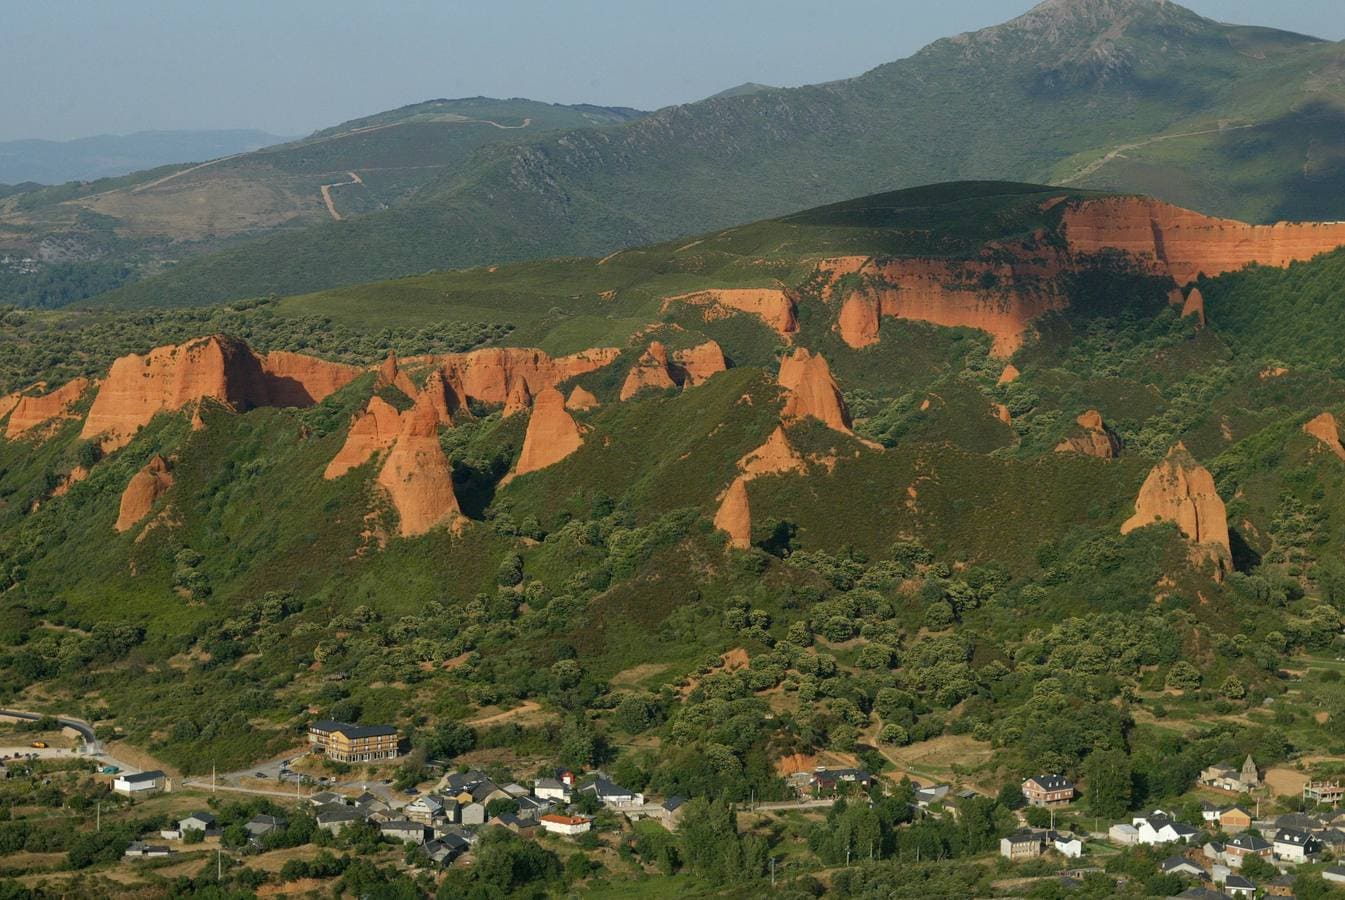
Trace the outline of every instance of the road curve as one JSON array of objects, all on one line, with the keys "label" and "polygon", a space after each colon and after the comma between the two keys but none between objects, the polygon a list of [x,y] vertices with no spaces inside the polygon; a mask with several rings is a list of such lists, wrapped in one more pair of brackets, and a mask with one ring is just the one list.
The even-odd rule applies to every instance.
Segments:
[{"label": "road curve", "polygon": [[85,720],[56,715],[4,709],[0,709],[0,717],[9,717],[27,721],[37,721],[43,718],[50,718],[57,722],[61,727],[68,727],[78,732],[83,738],[90,752],[95,752],[99,749],[93,726]]}]

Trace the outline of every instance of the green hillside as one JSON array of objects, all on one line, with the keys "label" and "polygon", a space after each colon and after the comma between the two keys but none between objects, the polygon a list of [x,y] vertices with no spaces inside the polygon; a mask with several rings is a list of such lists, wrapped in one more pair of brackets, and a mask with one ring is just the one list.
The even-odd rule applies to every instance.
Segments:
[{"label": "green hillside", "polygon": [[1257,221],[1342,218],[1342,94],[1337,76],[1343,46],[1274,30],[1217,24],[1172,3],[1149,0],[1051,0],[1006,25],[935,42],[916,54],[847,80],[793,89],[767,89],[665,109],[625,125],[573,132],[482,149],[465,168],[425,185],[408,206],[250,244],[193,263],[106,297],[114,305],[174,305],[295,292],[448,268],[565,254],[603,255],[616,248],[672,238],[853,196],[951,179],[1014,179],[1146,193],[1210,213]]},{"label": "green hillside", "polygon": [[[563,845],[601,867],[536,890],[661,891],[747,897],[764,890],[771,857],[810,896],[992,896],[989,881],[1036,870],[992,865],[997,838],[1017,826],[1011,787],[1042,770],[1081,779],[1085,799],[1056,815],[1079,830],[1155,806],[1200,812],[1194,781],[1202,767],[1251,754],[1267,770],[1332,774],[1345,750],[1345,694],[1319,671],[1336,668],[1345,603],[1345,461],[1301,426],[1326,410],[1345,417],[1345,370],[1329,337],[1342,313],[1342,249],[1306,262],[1200,278],[1206,326],[1169,305],[1170,280],[1108,255],[1061,275],[1068,305],[1039,319],[1011,360],[993,357],[987,333],[885,316],[878,344],[854,350],[841,340],[816,262],[845,254],[969,259],[1057,241],[1063,211],[1096,193],[982,181],[884,193],[599,259],[565,258],[448,272],[222,308],[9,312],[0,345],[4,389],[105,371],[112,357],[213,330],[244,334],[256,350],[292,349],[371,366],[395,349],[412,385],[378,387],[370,371],[312,407],[231,410],[218,403],[159,414],[124,447],[105,454],[77,436],[92,394],[38,438],[0,439],[0,705],[81,715],[97,723],[112,752],[131,746],[182,774],[242,770],[290,751],[314,715],[398,724],[414,749],[395,769],[320,770],[425,789],[438,777],[426,760],[489,768],[500,779],[527,778],[561,765],[603,770],[651,796],[750,802],[791,796],[774,764],[792,753],[881,773],[895,797],[823,810],[746,811],[726,833],[756,854],[722,871],[679,855],[657,862],[644,826],[605,825],[597,846]],[[561,461],[509,481],[533,414],[473,401],[437,432],[465,523],[404,539],[373,460],[329,481],[323,474],[373,394],[404,410],[434,364],[413,355],[533,345],[557,355],[602,345],[621,349],[614,363],[561,384],[590,391],[599,405],[575,413],[583,443]],[[1121,533],[1149,472],[1179,440],[1211,474],[1226,510],[1231,560],[1219,570],[1169,522]],[[812,419],[782,421],[781,360],[802,347],[824,355],[855,421],[853,436]],[[696,385],[620,396],[627,376],[655,337],[674,352],[716,339],[733,365]],[[799,468],[751,480],[749,547],[731,550],[712,522],[737,465],[781,427]],[[735,287],[780,288],[797,306],[798,330],[784,337],[753,316],[662,301],[672,294]],[[127,480],[157,452],[170,459],[174,481],[140,527],[113,531]],[[910,819],[902,777],[973,788],[957,819]],[[1122,447],[1115,459],[1055,451],[1097,409]],[[827,836],[853,819],[874,830],[874,856],[842,874],[846,847]],[[1154,893],[1158,856],[1119,851],[1144,897]],[[464,882],[495,870],[480,864],[447,875],[440,896],[459,896]],[[1263,793],[1263,812],[1292,809],[1297,801]],[[684,823],[674,846],[689,854],[699,832]],[[1022,373],[1002,384],[1006,361]]]}]

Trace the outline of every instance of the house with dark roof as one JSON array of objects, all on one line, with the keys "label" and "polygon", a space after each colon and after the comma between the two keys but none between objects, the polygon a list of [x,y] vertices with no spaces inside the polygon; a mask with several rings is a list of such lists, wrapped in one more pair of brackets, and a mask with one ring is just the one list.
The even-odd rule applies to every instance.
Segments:
[{"label": "house with dark roof", "polygon": [[173,852],[168,846],[160,845],[153,845],[140,841],[132,841],[127,847],[123,854],[124,858],[132,859],[155,858],[160,858],[168,856]]},{"label": "house with dark roof", "polygon": [[364,726],[324,719],[311,723],[308,730],[309,743],[312,751],[341,762],[369,762],[396,758],[399,754],[401,735],[395,727],[387,725],[376,725]]},{"label": "house with dark roof", "polygon": [[1204,869],[1187,858],[1180,856],[1172,856],[1160,862],[1160,871],[1164,874],[1172,874],[1189,877],[1202,878],[1207,874]]},{"label": "house with dark roof", "polygon": [[1234,837],[1224,845],[1224,856],[1227,864],[1234,867],[1240,867],[1245,857],[1254,855],[1266,860],[1270,860],[1274,850],[1273,844],[1260,836],[1245,832]]},{"label": "house with dark roof", "polygon": [[1047,832],[1042,830],[1024,828],[1000,839],[1000,855],[1012,861],[1038,857],[1044,853],[1047,845]]},{"label": "house with dark roof", "polygon": [[181,835],[190,830],[200,831],[208,835],[215,834],[217,830],[217,819],[212,813],[203,811],[196,811],[178,820],[177,830]]},{"label": "house with dark roof", "polygon": [[366,821],[367,817],[364,812],[355,808],[339,804],[332,804],[319,809],[316,815],[316,826],[332,834],[337,834],[345,828],[356,823]]},{"label": "house with dark roof", "polygon": [[425,843],[431,835],[431,829],[423,823],[403,819],[381,822],[378,827],[381,834],[385,837],[395,840],[418,845]]},{"label": "house with dark roof", "polygon": [[264,814],[260,814],[255,816],[243,825],[251,840],[255,841],[273,832],[282,831],[288,827],[288,822],[285,818]]},{"label": "house with dark roof", "polygon": [[149,796],[170,790],[169,780],[163,771],[151,770],[133,774],[124,773],[116,776],[113,782],[113,791],[126,796],[135,797]]},{"label": "house with dark roof", "polygon": [[1023,782],[1021,788],[1024,797],[1031,806],[1046,807],[1068,804],[1075,798],[1076,790],[1074,783],[1066,777],[1056,774],[1032,776]]},{"label": "house with dark roof", "polygon": [[1256,890],[1256,885],[1248,879],[1238,874],[1230,874],[1225,880],[1222,886],[1224,893],[1232,897],[1244,897],[1251,898],[1255,896]]},{"label": "house with dark roof", "polygon": [[1279,828],[1273,839],[1273,851],[1277,859],[1293,863],[1313,861],[1322,851],[1322,843],[1309,832],[1294,828]]},{"label": "house with dark roof", "polygon": [[645,802],[642,793],[629,790],[616,784],[603,776],[598,776],[594,781],[580,789],[580,793],[591,793],[606,807],[618,809],[623,809],[643,806]]}]

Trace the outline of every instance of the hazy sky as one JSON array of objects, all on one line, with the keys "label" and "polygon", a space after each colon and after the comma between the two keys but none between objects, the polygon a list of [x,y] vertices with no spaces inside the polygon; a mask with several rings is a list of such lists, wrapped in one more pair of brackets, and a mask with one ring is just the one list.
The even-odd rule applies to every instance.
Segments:
[{"label": "hazy sky", "polygon": [[[1033,0],[515,0],[84,0],[0,0],[0,140],[30,137],[57,139],[160,128],[259,128],[282,134],[300,134],[356,116],[431,98],[484,95],[655,108],[705,96],[746,81],[793,86],[847,77],[911,53],[934,39],[1004,21],[1032,7]],[[1185,5],[1211,18],[1284,28],[1338,40],[1345,38],[1341,0],[1190,0]]]}]

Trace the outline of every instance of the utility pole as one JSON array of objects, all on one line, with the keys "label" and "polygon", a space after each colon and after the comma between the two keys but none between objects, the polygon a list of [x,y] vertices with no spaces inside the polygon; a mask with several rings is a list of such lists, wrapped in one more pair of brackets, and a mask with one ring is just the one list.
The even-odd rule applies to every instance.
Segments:
[{"label": "utility pole", "polygon": [[216,779],[216,768],[215,763],[216,762],[212,761],[212,780],[211,784],[212,790],[212,794],[217,794]]},{"label": "utility pole", "polygon": [[98,800],[96,810],[96,832],[101,832],[101,801]]},{"label": "utility pole", "polygon": [[217,882],[222,881],[222,849],[217,849]]},{"label": "utility pole", "polygon": [[775,869],[776,861],[774,857],[771,857],[770,862],[771,884],[773,888],[776,882],[775,879]]}]

